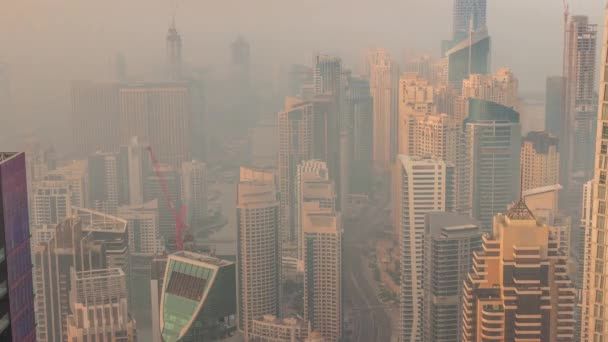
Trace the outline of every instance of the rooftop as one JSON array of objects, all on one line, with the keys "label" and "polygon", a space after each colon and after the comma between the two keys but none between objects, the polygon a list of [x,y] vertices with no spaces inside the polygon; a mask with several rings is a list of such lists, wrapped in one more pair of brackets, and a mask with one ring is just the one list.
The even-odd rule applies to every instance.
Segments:
[{"label": "rooftop", "polygon": [[537,220],[533,214],[526,204],[523,198],[514,205],[507,211],[505,215],[512,220]]},{"label": "rooftop", "polygon": [[20,153],[24,153],[22,152],[0,152],[0,163],[1,163],[12,158]]},{"label": "rooftop", "polygon": [[202,254],[186,251],[179,251],[169,256],[170,258],[174,256],[206,264],[220,267],[229,265],[234,263],[233,262],[221,259],[208,255]]}]

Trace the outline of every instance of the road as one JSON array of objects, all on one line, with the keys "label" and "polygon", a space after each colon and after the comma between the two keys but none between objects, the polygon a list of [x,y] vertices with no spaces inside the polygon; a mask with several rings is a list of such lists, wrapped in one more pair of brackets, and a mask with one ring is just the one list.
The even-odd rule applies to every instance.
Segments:
[{"label": "road", "polygon": [[350,315],[350,323],[349,328],[353,331],[348,341],[359,342],[387,342],[391,340],[391,323],[384,304],[379,301],[370,276],[367,276],[369,273],[366,259],[362,257],[364,253],[364,247],[366,243],[373,236],[374,230],[369,228],[375,226],[368,217],[378,217],[373,215],[362,214],[359,219],[346,223],[344,235],[344,260],[345,305]]}]

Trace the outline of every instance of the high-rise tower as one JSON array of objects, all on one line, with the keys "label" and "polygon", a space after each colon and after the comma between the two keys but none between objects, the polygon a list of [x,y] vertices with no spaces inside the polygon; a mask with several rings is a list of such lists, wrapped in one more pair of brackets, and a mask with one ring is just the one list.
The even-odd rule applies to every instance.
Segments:
[{"label": "high-rise tower", "polygon": [[555,184],[559,184],[559,161],[560,155],[558,149],[558,139],[554,136],[546,132],[531,132],[522,140],[521,153],[521,169],[522,173],[521,177],[522,187],[523,191]]},{"label": "high-rise tower", "polygon": [[583,286],[582,315],[583,319],[581,341],[588,341],[601,340],[608,336],[608,305],[606,305],[606,277],[608,273],[605,262],[608,252],[608,241],[605,236],[605,228],[608,211],[606,207],[606,185],[608,174],[607,160],[608,156],[608,118],[606,114],[608,110],[608,60],[608,5],[604,14],[604,32],[602,48],[600,84],[599,95],[599,107],[597,117],[597,130],[595,156],[595,165],[591,207],[593,212],[591,228],[586,229],[586,235],[585,266]]},{"label": "high-rise tower", "polygon": [[399,155],[393,170],[393,209],[396,233],[400,243],[401,259],[401,291],[400,298],[401,306],[400,341],[421,341],[422,332],[423,288],[423,262],[425,215],[435,211],[452,211],[454,207],[453,180],[453,166],[441,160]]},{"label": "high-rise tower", "polygon": [[167,73],[169,80],[178,81],[182,79],[182,41],[181,36],[178,32],[175,25],[175,19],[174,17],[172,23],[168,30],[166,38],[166,47],[167,69]]},{"label": "high-rise tower", "polygon": [[487,0],[454,0],[453,9],[453,40],[456,41],[462,40],[467,38],[470,29],[475,31],[485,27],[486,26],[486,22]]},{"label": "high-rise tower", "polygon": [[238,294],[237,309],[238,328],[244,333],[247,340],[252,330],[251,324],[253,320],[268,314],[278,316],[280,312],[281,262],[281,248],[279,210],[279,202],[277,197],[275,176],[273,172],[269,171],[241,168],[240,179],[237,190],[237,288]]},{"label": "high-rise tower", "polygon": [[16,153],[0,152],[0,278],[0,335],[0,341],[15,341],[32,342],[36,341],[36,328],[34,318],[34,304],[32,268],[30,245],[30,232],[29,225],[25,157],[25,153]]}]

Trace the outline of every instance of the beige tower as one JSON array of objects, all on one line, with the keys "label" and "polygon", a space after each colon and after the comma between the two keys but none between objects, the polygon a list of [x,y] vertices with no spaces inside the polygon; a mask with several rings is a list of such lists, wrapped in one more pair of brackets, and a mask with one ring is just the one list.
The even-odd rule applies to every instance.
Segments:
[{"label": "beige tower", "polygon": [[382,49],[376,49],[370,53],[369,57],[370,67],[370,92],[373,99],[373,154],[374,164],[377,171],[388,171],[392,162],[396,156],[396,147],[398,99],[397,85],[398,81],[398,66],[392,61],[390,56],[386,50]]},{"label": "beige tower", "polygon": [[304,265],[304,317],[311,323],[312,329],[320,333],[326,341],[340,341],[342,334],[342,242],[342,227],[340,213],[305,209],[303,221]]},{"label": "beige tower", "polygon": [[473,98],[491,101],[512,108],[517,109],[518,105],[518,80],[510,69],[502,68],[492,75],[474,74],[470,75],[468,79],[463,80],[462,91],[463,98]]},{"label": "beige tower", "polygon": [[493,232],[483,238],[482,250],[475,253],[473,257],[473,268],[464,282],[464,301],[462,309],[462,324],[461,341],[467,342],[480,341],[534,341],[545,342],[572,341],[574,334],[574,318],[575,290],[567,274],[567,256],[559,251],[557,238],[551,231],[551,227],[539,223],[522,199],[504,214],[497,214],[494,218]]},{"label": "beige tower", "polygon": [[238,317],[238,327],[248,339],[252,329],[251,325],[253,320],[268,314],[278,316],[280,311],[281,257],[279,221],[279,202],[277,198],[275,177],[272,171],[256,170],[241,168],[240,180],[238,185],[236,214],[237,218],[237,269],[238,299],[237,303]]},{"label": "beige tower", "polygon": [[278,157],[279,165],[279,186],[281,205],[281,235],[284,240],[296,241],[295,209],[296,197],[296,181],[297,165],[303,161],[312,159],[313,148],[314,106],[312,102],[305,102],[296,98],[286,98],[285,103],[285,111],[278,113],[279,141],[279,153]]},{"label": "beige tower", "polygon": [[559,182],[559,160],[560,156],[558,150],[558,139],[546,132],[530,132],[522,141],[521,152],[520,156],[521,160],[522,176],[522,188],[524,191],[560,183]]},{"label": "beige tower", "polygon": [[606,186],[608,171],[608,93],[606,88],[608,84],[608,5],[604,14],[604,31],[602,53],[599,98],[600,99],[597,120],[597,131],[595,157],[595,167],[591,207],[593,212],[591,227],[586,229],[585,246],[585,268],[583,285],[581,342],[588,341],[605,341],[608,334],[608,308],[606,292],[608,269],[604,260],[608,257],[608,241],[605,236],[605,228],[608,211],[606,207]]},{"label": "beige tower", "polygon": [[406,73],[399,79],[398,126],[398,153],[405,155],[414,155],[413,142],[414,138],[414,134],[413,130],[417,120],[422,119],[426,116],[435,113],[435,106],[434,89],[428,80],[419,77],[417,73]]}]

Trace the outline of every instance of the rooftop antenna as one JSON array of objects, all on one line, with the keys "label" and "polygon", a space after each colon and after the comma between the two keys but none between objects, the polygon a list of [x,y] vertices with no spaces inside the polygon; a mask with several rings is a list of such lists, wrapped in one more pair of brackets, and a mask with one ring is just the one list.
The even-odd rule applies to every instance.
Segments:
[{"label": "rooftop antenna", "polygon": [[176,19],[176,13],[179,5],[178,0],[173,0],[172,3],[172,15],[171,28],[176,29],[176,23],[175,25]]}]

